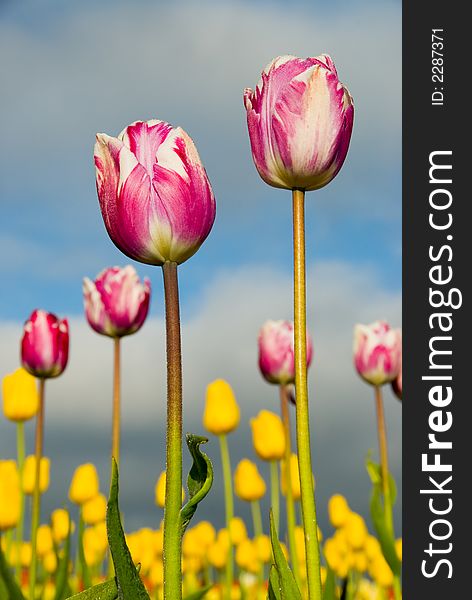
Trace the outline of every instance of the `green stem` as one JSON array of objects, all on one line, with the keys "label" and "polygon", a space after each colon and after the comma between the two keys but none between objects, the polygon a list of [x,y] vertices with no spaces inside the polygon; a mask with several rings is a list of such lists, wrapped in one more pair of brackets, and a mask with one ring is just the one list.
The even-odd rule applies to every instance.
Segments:
[{"label": "green stem", "polygon": [[18,581],[21,575],[21,548],[23,540],[24,528],[25,496],[23,489],[23,476],[25,456],[25,443],[24,422],[22,421],[17,423],[17,456],[20,485],[20,515],[16,533],[17,551],[15,573]]},{"label": "green stem", "polygon": [[394,596],[395,600],[402,600],[402,595],[400,578],[398,576],[394,576],[393,585]]},{"label": "green stem", "polygon": [[286,446],[285,447],[285,454],[283,466],[284,470],[284,477],[286,484],[286,490],[285,494],[286,500],[287,532],[289,546],[289,550],[293,573],[296,581],[301,590],[301,584],[295,535],[296,519],[295,505],[293,497],[291,469],[291,432],[288,393],[288,388],[284,385],[280,385],[279,389],[280,393],[282,419],[285,433]]},{"label": "green stem", "polygon": [[113,398],[112,421],[112,455],[119,467],[120,453],[120,420],[121,415],[120,398],[120,365],[121,361],[120,350],[120,338],[116,337],[114,340],[114,361],[113,384]]},{"label": "green stem", "polygon": [[260,503],[258,500],[252,500],[251,503],[251,509],[253,524],[253,529],[255,538],[263,534],[262,519]]},{"label": "green stem", "polygon": [[182,377],[179,298],[178,284],[177,263],[173,262],[166,262],[163,266],[163,272],[165,296],[166,324],[167,372],[167,426],[166,449],[166,489],[164,519],[164,600],[180,600],[182,595],[181,555],[182,551],[181,526],[182,484]]},{"label": "green stem", "polygon": [[44,403],[45,379],[41,378],[39,381],[39,407],[36,420],[35,445],[35,479],[32,506],[31,529],[31,540],[32,554],[29,578],[29,599],[34,600],[37,574],[37,533],[40,517],[40,470],[43,451],[44,423]]},{"label": "green stem", "polygon": [[309,600],[321,600],[322,592],[320,569],[320,558],[317,534],[317,520],[312,475],[309,420],[306,351],[306,293],[305,270],[305,227],[304,208],[305,194],[303,190],[293,189],[293,230],[294,252],[294,317],[295,357],[296,413],[296,426],[302,510],[305,536],[308,594]]},{"label": "green stem", "polygon": [[226,525],[227,530],[230,537],[230,542],[228,556],[225,567],[225,600],[230,600],[233,581],[234,570],[233,557],[233,547],[231,537],[231,522],[234,516],[234,504],[232,482],[232,475],[229,451],[226,434],[221,434],[219,437],[223,476],[224,486]]},{"label": "green stem", "polygon": [[273,515],[274,522],[277,533],[279,532],[280,518],[280,511],[279,488],[278,461],[272,460],[270,463],[270,472],[271,494],[271,504]]},{"label": "green stem", "polygon": [[394,537],[393,514],[389,481],[388,453],[386,428],[381,387],[376,385],[375,390],[376,412],[381,466],[382,486],[384,501],[384,509],[386,527],[390,534]]}]

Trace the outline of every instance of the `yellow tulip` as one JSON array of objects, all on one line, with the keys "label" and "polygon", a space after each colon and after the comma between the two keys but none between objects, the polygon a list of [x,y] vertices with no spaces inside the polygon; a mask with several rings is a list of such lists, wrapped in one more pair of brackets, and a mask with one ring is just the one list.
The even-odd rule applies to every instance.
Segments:
[{"label": "yellow tulip", "polygon": [[219,379],[207,385],[206,396],[206,400],[203,418],[203,426],[211,433],[217,435],[226,434],[236,429],[239,424],[240,418],[240,411],[231,387],[225,380]]},{"label": "yellow tulip", "polygon": [[364,550],[369,561],[370,560],[374,560],[378,555],[382,553],[380,544],[378,540],[373,535],[368,535],[364,544]]},{"label": "yellow tulip", "polygon": [[102,494],[99,494],[82,504],[82,517],[85,524],[90,525],[94,525],[105,520],[106,519],[107,501],[106,497]]},{"label": "yellow tulip", "polygon": [[375,559],[369,566],[369,573],[379,586],[384,587],[390,587],[393,583],[393,574],[388,564],[382,554],[379,554]]},{"label": "yellow tulip", "polygon": [[94,465],[90,463],[86,463],[77,467],[73,475],[69,491],[69,498],[74,504],[82,505],[99,494],[99,481],[98,474]]},{"label": "yellow tulip", "polygon": [[163,564],[161,560],[156,560],[152,565],[149,572],[149,578],[153,587],[159,587],[163,585],[164,576],[163,573]]},{"label": "yellow tulip", "polygon": [[46,556],[49,552],[53,551],[53,542],[52,531],[49,525],[43,524],[38,527],[37,532],[36,542],[37,546],[36,548],[38,556],[42,557]]},{"label": "yellow tulip", "polygon": [[[32,495],[34,492],[36,477],[36,458],[33,454],[26,457],[24,464],[22,482],[23,492],[28,495]],[[41,457],[40,462],[40,466],[39,489],[41,494],[45,493],[49,487],[50,479],[50,460],[46,457]]]},{"label": "yellow tulip", "polygon": [[270,563],[272,556],[272,552],[271,541],[269,535],[262,534],[254,538],[253,544],[255,545],[257,556],[259,561],[263,563]]},{"label": "yellow tulip", "polygon": [[303,564],[305,561],[305,537],[303,528],[300,526],[296,526],[294,532],[296,551],[297,557],[299,562]]},{"label": "yellow tulip", "polygon": [[217,540],[217,541],[211,545],[208,549],[207,555],[209,563],[216,569],[222,569],[226,564],[227,559],[228,549],[227,545],[221,542]]},{"label": "yellow tulip", "polygon": [[[301,496],[301,492],[299,474],[298,456],[292,452],[290,460],[290,473],[292,485],[292,491],[293,499],[296,501],[300,500]],[[286,488],[285,465],[285,461],[281,461],[281,490],[283,495],[286,496]],[[313,478],[313,485],[315,485],[314,476]]]},{"label": "yellow tulip", "polygon": [[398,538],[395,542],[395,547],[396,553],[400,561],[402,561],[402,538]]},{"label": "yellow tulip", "polygon": [[35,377],[28,373],[24,368],[20,367],[12,373],[5,376],[2,381],[3,407],[4,414],[7,419],[17,422],[23,422],[32,418],[37,413],[39,406],[39,396]]},{"label": "yellow tulip", "polygon": [[255,463],[254,463],[248,459],[243,459],[236,468],[234,476],[235,494],[241,499],[247,501],[253,501],[258,500],[264,496],[266,489],[266,485],[264,480],[261,476]]},{"label": "yellow tulip", "polygon": [[54,541],[59,544],[67,538],[69,526],[69,520],[70,522],[71,535],[73,533],[75,528],[75,524],[71,521],[68,511],[64,509],[57,509],[52,512],[51,517],[51,527]]},{"label": "yellow tulip", "polygon": [[205,545],[202,544],[200,539],[196,528],[187,529],[182,541],[182,552],[185,558],[196,557],[201,557],[205,555],[206,549]]},{"label": "yellow tulip", "polygon": [[368,537],[368,531],[364,519],[358,513],[351,512],[344,527],[347,542],[353,549],[358,549],[363,547]]},{"label": "yellow tulip", "polygon": [[0,531],[6,530],[16,526],[18,524],[20,515],[20,483],[18,470],[16,462],[12,460],[0,460]]},{"label": "yellow tulip", "polygon": [[56,570],[57,566],[57,562],[56,553],[53,551],[49,551],[43,558],[43,564],[44,568],[48,574],[54,574]]},{"label": "yellow tulip", "polygon": [[32,557],[32,547],[30,542],[23,542],[21,546],[20,553],[20,563],[23,568],[27,568],[30,566]]},{"label": "yellow tulip", "polygon": [[84,530],[83,537],[83,545],[85,560],[88,566],[94,566],[102,562],[105,556],[107,545],[103,543],[103,540],[101,531],[95,527],[89,527]]},{"label": "yellow tulip", "polygon": [[231,543],[236,546],[248,537],[246,527],[244,521],[239,517],[233,517],[230,522],[230,526],[229,526],[231,537]]},{"label": "yellow tulip", "polygon": [[[165,504],[166,484],[166,473],[164,470],[160,475],[157,481],[155,488],[155,502],[158,507],[164,508]],[[184,503],[185,497],[185,492],[182,486],[182,504]]]},{"label": "yellow tulip", "polygon": [[280,460],[284,457],[285,449],[285,434],[282,421],[278,415],[267,410],[261,410],[257,416],[250,421],[252,431],[254,448],[260,459],[269,461]]},{"label": "yellow tulip", "polygon": [[251,573],[256,574],[260,571],[260,563],[256,546],[251,539],[244,540],[237,546],[235,556],[235,561],[240,568]]},{"label": "yellow tulip", "polygon": [[340,494],[334,494],[329,500],[328,505],[328,509],[329,519],[334,528],[338,528],[343,526],[347,521],[351,511],[345,497]]},{"label": "yellow tulip", "polygon": [[194,528],[196,536],[200,543],[205,549],[209,546],[215,541],[216,537],[216,533],[215,529],[211,523],[207,521],[200,521]]}]

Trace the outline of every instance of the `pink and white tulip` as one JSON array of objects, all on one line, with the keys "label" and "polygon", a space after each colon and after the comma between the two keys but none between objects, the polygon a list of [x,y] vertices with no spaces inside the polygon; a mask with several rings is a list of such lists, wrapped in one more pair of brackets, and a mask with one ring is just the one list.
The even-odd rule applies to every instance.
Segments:
[{"label": "pink and white tulip", "polygon": [[51,378],[59,376],[64,370],[67,364],[69,347],[69,329],[67,319],[60,319],[51,313],[36,309],[24,325],[24,331],[21,343],[21,359],[23,367],[33,375],[39,378]]},{"label": "pink and white tulip", "polygon": [[130,258],[146,264],[163,265],[166,261],[182,263],[195,253],[208,235],[214,222],[216,209],[214,196],[205,170],[192,140],[181,128],[175,128],[163,121],[151,120],[146,122],[138,121],[125,128],[117,138],[102,133],[97,135],[94,152],[97,188],[101,211],[108,234],[117,247]]},{"label": "pink and white tulip", "polygon": [[244,93],[244,101],[247,112],[247,121],[253,158],[259,174],[266,183],[275,187],[287,189],[301,189],[307,191],[318,189],[329,183],[341,169],[349,147],[353,123],[354,107],[349,91],[339,80],[334,63],[327,54],[316,57],[303,59],[293,56],[280,56],[271,61],[264,70],[255,91],[247,87]]},{"label": "pink and white tulip", "polygon": [[[267,321],[263,326],[260,331],[258,339],[259,353],[259,367],[264,378],[270,383],[286,385],[294,382],[295,377],[294,354],[294,327],[293,322],[279,320],[281,321]],[[313,346],[311,338],[307,332],[307,367],[311,363],[313,352]]]},{"label": "pink and white tulip", "polygon": [[142,284],[133,266],[129,265],[123,268],[113,267],[103,270],[93,282],[88,278],[84,278],[83,283],[84,306],[87,319],[92,328],[100,334],[115,338],[129,335],[136,332],[143,325],[148,313],[150,297],[150,282],[146,277]]},{"label": "pink and white tulip", "polygon": [[368,325],[356,324],[354,332],[354,364],[360,376],[367,382],[375,386],[380,386],[396,379],[400,371],[401,365],[401,331],[397,329],[392,329],[388,323],[382,321],[378,321]]}]

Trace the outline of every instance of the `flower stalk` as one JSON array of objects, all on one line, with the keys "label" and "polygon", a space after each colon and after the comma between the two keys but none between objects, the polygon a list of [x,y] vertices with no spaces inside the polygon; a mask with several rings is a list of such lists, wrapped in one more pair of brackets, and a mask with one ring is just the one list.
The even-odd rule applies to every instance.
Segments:
[{"label": "flower stalk", "polygon": [[35,480],[32,506],[31,529],[31,541],[32,553],[29,584],[29,599],[34,600],[37,574],[37,533],[40,517],[40,502],[41,498],[40,491],[40,472],[41,460],[43,453],[44,419],[45,378],[39,378],[39,405],[36,422],[35,443]]},{"label": "flower stalk", "polygon": [[300,589],[300,577],[295,535],[296,519],[295,506],[293,497],[291,467],[291,432],[288,393],[288,388],[284,385],[280,385],[279,389],[280,393],[282,422],[284,426],[286,444],[285,445],[285,455],[283,464],[284,472],[284,477],[286,484],[286,507],[287,529],[289,547],[289,551],[292,569],[295,579]]},{"label": "flower stalk", "polygon": [[388,531],[393,535],[393,516],[391,496],[389,481],[388,452],[385,420],[381,387],[375,385],[375,398],[378,436],[380,457],[382,488],[384,499],[384,505],[385,523]]},{"label": "flower stalk", "polygon": [[321,600],[322,592],[320,570],[320,556],[317,535],[317,523],[312,474],[309,421],[308,393],[306,355],[306,295],[305,266],[305,221],[304,214],[305,192],[299,188],[292,191],[293,205],[294,277],[295,369],[296,401],[296,427],[303,521],[305,534],[306,558],[308,593],[309,600]]},{"label": "flower stalk", "polygon": [[226,433],[219,436],[223,476],[224,488],[226,527],[230,538],[230,542],[227,559],[225,567],[225,599],[230,600],[233,580],[234,567],[233,562],[233,546],[231,538],[231,522],[234,516],[234,504],[232,484],[232,475],[230,457]]},{"label": "flower stalk", "polygon": [[271,494],[271,505],[275,527],[277,532],[279,531],[280,521],[280,511],[279,488],[278,461],[272,460],[270,463],[270,472]]},{"label": "flower stalk", "polygon": [[119,466],[120,454],[120,426],[121,416],[120,387],[121,355],[121,346],[119,337],[114,337],[114,361],[113,384],[113,398],[112,421],[112,456]]},{"label": "flower stalk", "polygon": [[167,427],[166,450],[166,490],[164,518],[164,600],[178,600],[182,599],[181,564],[182,543],[181,536],[182,474],[182,380],[180,318],[177,263],[168,261],[163,264],[163,271],[165,298],[166,325],[167,373]]},{"label": "flower stalk", "polygon": [[[23,488],[23,476],[25,457],[25,442],[24,421],[19,421],[17,424],[17,457],[20,488],[20,515],[16,533],[17,548],[20,549],[23,541],[24,528],[25,494]],[[15,572],[17,579],[19,579],[21,572],[21,556],[19,550],[17,552]]]}]

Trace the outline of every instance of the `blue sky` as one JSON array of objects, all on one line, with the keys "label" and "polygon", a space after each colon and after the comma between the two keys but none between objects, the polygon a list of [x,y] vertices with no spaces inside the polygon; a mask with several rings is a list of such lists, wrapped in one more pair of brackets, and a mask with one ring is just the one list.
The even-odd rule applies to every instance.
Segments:
[{"label": "blue sky", "polygon": [[[326,393],[327,415],[334,406],[330,394],[337,396],[327,375],[339,350],[348,362],[354,321],[388,318],[400,326],[401,250],[401,10],[399,2],[333,2],[322,9],[314,2],[148,2],[69,2],[24,0],[0,5],[1,144],[0,149],[0,272],[3,282],[0,309],[2,375],[16,366],[20,325],[35,306],[70,316],[77,331],[76,356],[86,357],[87,344],[105,354],[106,344],[88,332],[82,318],[81,278],[93,276],[105,266],[129,262],[111,243],[103,227],[96,196],[92,156],[95,133],[99,131],[114,135],[135,119],[159,118],[183,127],[193,137],[213,185],[217,201],[217,217],[213,231],[199,252],[180,269],[184,327],[189,327],[187,361],[192,363],[190,385],[199,390],[198,407],[200,411],[205,381],[227,372],[250,413],[246,378],[234,364],[251,368],[253,340],[259,323],[266,318],[290,318],[291,212],[289,193],[266,186],[255,172],[249,148],[241,90],[255,85],[265,64],[278,54],[316,55],[327,51],[335,61],[340,78],[355,97],[355,122],[350,152],[339,176],[328,187],[307,196],[307,256],[310,273],[322,274],[309,280],[309,320],[320,346],[319,385]],[[153,285],[152,324],[158,332],[164,312],[160,269],[136,265],[140,274],[150,276]],[[241,320],[227,335],[243,330],[250,336],[234,344],[232,339],[215,339],[213,348],[200,349],[213,319],[226,327],[226,321]],[[64,396],[76,397],[80,369],[72,351],[70,371],[57,386]],[[351,364],[343,365],[339,393],[353,389],[356,397],[370,392],[353,376]],[[272,393],[254,371],[251,376],[262,404]],[[107,412],[96,416],[98,440],[107,437]],[[0,452],[4,453],[12,435],[4,423],[0,424]],[[390,397],[394,435],[400,436],[399,408]],[[214,359],[214,370],[204,363],[212,360],[212,351],[225,356],[231,367]],[[51,415],[66,431],[73,408],[62,417]],[[62,438],[52,430],[51,448],[60,448]],[[362,501],[353,475],[349,490]],[[328,347],[332,340],[332,355],[323,359],[322,344]],[[198,411],[189,409],[190,424],[198,423]],[[144,390],[136,402],[143,408],[147,397]],[[98,451],[89,458],[107,464]],[[69,469],[79,454],[71,451]],[[250,315],[247,303],[252,304],[257,318]],[[395,465],[399,473],[399,444]]]}]

